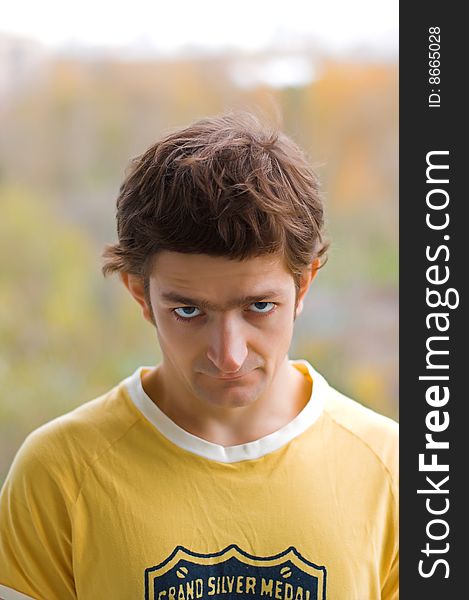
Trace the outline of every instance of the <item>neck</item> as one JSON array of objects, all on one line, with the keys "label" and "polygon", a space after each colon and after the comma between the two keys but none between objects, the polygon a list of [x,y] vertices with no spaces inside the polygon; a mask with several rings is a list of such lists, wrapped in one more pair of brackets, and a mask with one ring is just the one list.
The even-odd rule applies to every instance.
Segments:
[{"label": "neck", "polygon": [[152,401],[174,422],[189,433],[213,443],[224,446],[234,446],[256,440],[276,431],[287,424],[304,408],[311,394],[311,384],[297,369],[290,364],[287,355],[270,383],[260,397],[247,406],[228,407],[210,404],[197,398],[179,381],[176,374],[164,363],[154,368],[142,378],[143,388]]}]

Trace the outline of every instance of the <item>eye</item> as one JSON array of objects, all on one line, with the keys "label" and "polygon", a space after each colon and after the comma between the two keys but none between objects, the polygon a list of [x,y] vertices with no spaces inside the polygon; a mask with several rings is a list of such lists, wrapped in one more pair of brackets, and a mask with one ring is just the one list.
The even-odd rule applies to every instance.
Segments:
[{"label": "eye", "polygon": [[[258,302],[254,302],[254,303],[250,305],[249,309],[253,312],[259,314],[267,314],[273,311],[276,305],[272,302],[260,301]],[[254,310],[251,308],[254,307]]]},{"label": "eye", "polygon": [[200,309],[196,307],[191,307],[187,306],[185,307],[181,307],[174,309],[174,314],[175,312],[176,316],[182,320],[189,320],[200,315],[201,313]]}]

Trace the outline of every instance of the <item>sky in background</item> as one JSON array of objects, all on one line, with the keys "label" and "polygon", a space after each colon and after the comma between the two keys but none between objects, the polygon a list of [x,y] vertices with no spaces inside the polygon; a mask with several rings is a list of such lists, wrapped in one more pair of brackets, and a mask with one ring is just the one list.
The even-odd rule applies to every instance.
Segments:
[{"label": "sky in background", "polygon": [[17,0],[3,5],[0,21],[0,32],[24,35],[36,38],[55,48],[78,46],[111,46],[130,47],[170,54],[191,46],[197,46],[211,50],[230,48],[253,51],[277,44],[293,45],[308,42],[316,43],[332,53],[342,53],[351,50],[371,50],[375,53],[397,55],[398,47],[398,0],[264,0],[239,0],[235,2],[224,0],[180,0],[176,2],[152,0],[133,0],[125,3],[114,0],[60,0]]}]

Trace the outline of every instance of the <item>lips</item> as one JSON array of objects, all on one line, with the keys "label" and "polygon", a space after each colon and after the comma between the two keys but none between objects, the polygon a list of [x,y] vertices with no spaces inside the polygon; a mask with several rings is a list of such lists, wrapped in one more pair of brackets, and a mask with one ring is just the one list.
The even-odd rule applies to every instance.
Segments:
[{"label": "lips", "polygon": [[242,374],[244,375],[241,375],[233,377],[216,377],[214,378],[223,381],[231,381],[239,379],[245,376],[247,374]]},{"label": "lips", "polygon": [[234,381],[240,379],[248,375],[253,371],[249,371],[240,375],[228,376],[218,376],[210,375],[211,378],[221,381]]},{"label": "lips", "polygon": [[227,376],[217,376],[205,371],[201,371],[201,373],[207,377],[220,381],[234,381],[245,377],[249,375],[259,367],[255,367],[255,368],[251,370],[239,375]]}]

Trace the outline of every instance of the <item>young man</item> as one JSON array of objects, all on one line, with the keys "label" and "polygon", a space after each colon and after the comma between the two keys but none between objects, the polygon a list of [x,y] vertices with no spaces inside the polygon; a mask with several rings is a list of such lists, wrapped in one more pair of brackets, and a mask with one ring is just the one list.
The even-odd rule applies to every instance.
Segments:
[{"label": "young man", "polygon": [[3,489],[0,507],[0,596],[6,600],[30,597],[42,600],[100,599],[191,600],[201,598],[272,598],[284,600],[395,600],[398,596],[397,475],[397,424],[335,391],[307,361],[287,358],[294,324],[328,244],[323,239],[323,209],[316,179],[299,148],[286,136],[269,132],[250,115],[230,115],[202,120],[159,141],[134,162],[117,199],[118,242],[105,250],[104,274],[116,271],[156,331],[163,359],[155,367],[141,367],[106,394],[32,432],[19,451]]}]

